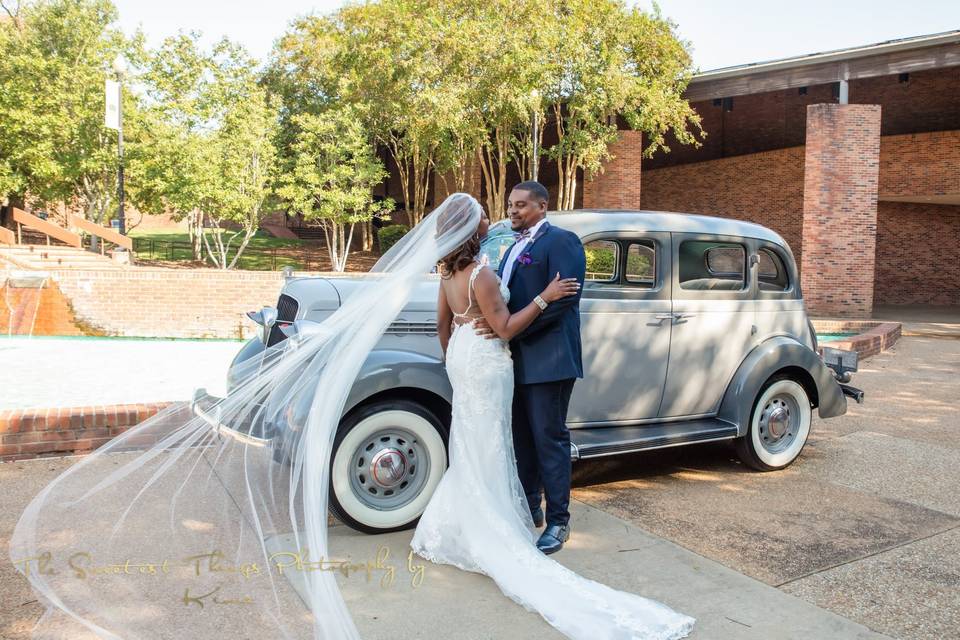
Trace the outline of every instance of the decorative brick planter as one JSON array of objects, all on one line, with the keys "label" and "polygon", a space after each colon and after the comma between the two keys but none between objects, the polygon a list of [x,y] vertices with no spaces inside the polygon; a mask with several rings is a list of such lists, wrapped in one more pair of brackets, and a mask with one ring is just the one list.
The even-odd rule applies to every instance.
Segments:
[{"label": "decorative brick planter", "polygon": [[844,350],[857,351],[861,360],[874,355],[891,347],[901,336],[901,324],[893,322],[861,321],[853,320],[812,320],[814,327],[818,333],[835,333],[858,332],[857,334],[844,339],[821,343],[820,347],[831,347]]},{"label": "decorative brick planter", "polygon": [[113,438],[166,408],[173,403],[148,403],[84,407],[15,410],[0,410],[0,461],[10,461],[93,451]]}]

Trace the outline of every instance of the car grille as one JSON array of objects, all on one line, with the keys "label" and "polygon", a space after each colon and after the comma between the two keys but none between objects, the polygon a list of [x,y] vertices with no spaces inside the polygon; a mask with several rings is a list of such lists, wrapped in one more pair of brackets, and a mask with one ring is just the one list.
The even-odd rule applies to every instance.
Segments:
[{"label": "car grille", "polygon": [[292,323],[296,318],[299,306],[298,302],[292,297],[285,294],[281,294],[277,304],[277,312],[278,310],[277,322],[273,325],[266,345],[270,347],[282,342],[286,337],[283,333],[280,328],[281,323],[286,324]]}]

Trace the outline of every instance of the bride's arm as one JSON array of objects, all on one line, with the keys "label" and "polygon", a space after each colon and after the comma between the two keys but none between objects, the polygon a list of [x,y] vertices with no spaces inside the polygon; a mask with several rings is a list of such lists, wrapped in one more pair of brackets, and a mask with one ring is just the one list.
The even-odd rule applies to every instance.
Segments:
[{"label": "bride's arm", "polygon": [[[483,268],[476,278],[474,288],[476,299],[484,318],[493,330],[501,339],[509,340],[529,326],[541,313],[540,307],[533,301],[515,314],[510,314],[500,292],[499,284],[493,272],[488,268]],[[564,297],[575,295],[580,288],[575,279],[559,280],[559,273],[540,296],[549,303]]]},{"label": "bride's arm", "polygon": [[439,291],[437,309],[437,330],[441,348],[441,357],[444,358],[446,353],[447,347],[451,334],[451,327],[453,319],[453,313],[447,301],[445,290],[442,281],[439,285]]}]

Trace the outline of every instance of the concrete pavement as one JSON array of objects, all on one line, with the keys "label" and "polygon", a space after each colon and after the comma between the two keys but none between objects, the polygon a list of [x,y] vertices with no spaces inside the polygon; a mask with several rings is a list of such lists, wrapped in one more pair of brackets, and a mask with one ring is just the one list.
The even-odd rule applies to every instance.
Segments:
[{"label": "concrete pavement", "polygon": [[[564,550],[552,557],[582,575],[665,603],[699,620],[690,638],[744,640],[831,638],[864,640],[884,638],[862,626],[728,568],[576,500],[572,506],[574,535]],[[424,565],[423,581],[415,587],[405,564],[411,533],[407,531],[379,536],[365,536],[340,525],[331,529],[331,555],[360,562],[376,557],[379,548],[387,547],[397,568],[395,584],[384,588],[375,581],[367,583],[361,575],[337,576],[346,601],[364,639],[461,638],[465,639],[562,638],[544,620],[508,600],[489,578],[414,558],[415,565]],[[0,497],[0,525],[4,546],[21,508],[47,481],[72,461],[68,459],[50,459],[0,465],[0,481],[6,489]],[[26,638],[40,611],[25,581],[5,562],[0,564],[1,637]],[[78,640],[89,634],[61,621],[58,628]]]},{"label": "concrete pavement", "polygon": [[905,640],[960,639],[960,556],[953,551],[960,540],[960,463],[960,412],[956,411],[960,388],[960,340],[906,337],[891,350],[863,362],[852,383],[866,391],[865,405],[850,404],[847,416],[814,423],[808,443],[795,465],[779,472],[757,473],[745,468],[726,445],[681,448],[578,464],[574,471],[574,497],[763,582],[887,634]]}]

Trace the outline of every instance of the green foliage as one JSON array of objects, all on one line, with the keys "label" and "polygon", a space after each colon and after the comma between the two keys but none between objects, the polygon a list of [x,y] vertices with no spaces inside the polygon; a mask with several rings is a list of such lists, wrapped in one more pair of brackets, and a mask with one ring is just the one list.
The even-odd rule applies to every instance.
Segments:
[{"label": "green foliage", "polygon": [[586,270],[588,274],[593,274],[591,279],[603,279],[612,278],[616,267],[616,249],[605,247],[585,247],[586,263]]},{"label": "green foliage", "polygon": [[[117,187],[117,133],[104,126],[104,80],[114,76],[110,66],[117,55],[123,55],[134,70],[142,57],[142,36],[127,39],[113,24],[118,16],[110,0],[41,0],[23,5],[18,18],[0,21],[0,156],[0,197],[15,193],[40,203],[63,201],[79,204],[90,218],[101,221],[112,208]],[[125,112],[132,113],[138,108],[136,98],[128,92],[123,105]]]},{"label": "green foliage", "polygon": [[392,200],[375,201],[371,192],[387,175],[360,123],[354,108],[339,106],[314,114],[306,113],[295,116],[291,121],[296,130],[291,146],[292,165],[281,179],[279,193],[293,209],[302,213],[305,220],[319,222],[324,232],[333,270],[344,271],[355,224],[367,222],[393,208]]},{"label": "green foliage", "polygon": [[398,224],[384,226],[378,230],[378,239],[381,253],[385,253],[409,231],[409,228],[404,225]]},{"label": "green foliage", "polygon": [[632,252],[627,255],[627,262],[626,273],[628,277],[646,277],[652,273],[652,265],[649,256]]},{"label": "green foliage", "polygon": [[[256,63],[241,47],[224,39],[209,52],[200,49],[198,34],[183,34],[168,39],[151,55],[144,81],[149,101],[143,112],[142,142],[131,155],[130,175],[136,187],[133,194],[139,209],[153,213],[172,212],[177,219],[190,218],[195,258],[202,256],[220,268],[234,268],[267,212],[266,206],[273,195],[279,168],[277,141],[279,130],[279,105],[260,83]],[[213,233],[202,233],[203,227],[212,228]]]},{"label": "green foliage", "polygon": [[617,0],[380,0],[348,4],[331,15],[299,18],[279,40],[264,71],[239,46],[224,40],[209,51],[199,45],[199,33],[170,37],[156,50],[146,51],[140,33],[128,39],[115,26],[117,12],[110,0],[32,0],[12,19],[0,21],[0,195],[25,195],[42,202],[64,201],[82,206],[91,218],[102,220],[115,206],[117,134],[103,126],[103,84],[118,53],[132,66],[123,103],[128,195],[138,210],[189,219],[195,256],[231,269],[276,197],[327,227],[334,269],[344,267],[354,225],[369,229],[369,220],[390,205],[373,203],[370,194],[386,175],[376,152],[389,153],[411,226],[423,217],[436,178],[449,190],[464,190],[468,170],[480,169],[489,212],[494,221],[503,215],[510,161],[527,177],[535,161],[531,119],[539,121],[540,154],[556,163],[560,185],[559,209],[573,208],[579,175],[601,172],[620,124],[645,133],[647,155],[666,147],[668,133],[681,144],[698,144],[699,118],[682,96],[693,72],[688,44],[678,38],[675,26],[655,9],[649,13]]},{"label": "green foliage", "polygon": [[[674,25],[660,15],[629,7],[621,0],[448,0],[379,0],[348,5],[332,16],[301,18],[279,42],[267,78],[286,99],[290,112],[317,112],[339,101],[353,106],[370,134],[392,154],[411,224],[422,217],[433,174],[455,189],[463,189],[467,166],[478,162],[485,184],[488,210],[494,220],[503,215],[508,163],[515,160],[522,176],[529,176],[533,145],[530,122],[537,115],[540,142],[547,127],[557,142],[539,152],[557,162],[561,182],[559,209],[573,208],[578,173],[600,171],[617,136],[617,121],[648,134],[647,155],[663,147],[670,131],[681,144],[695,143],[700,119],[681,95],[692,74],[688,45],[677,38]],[[532,31],[516,25],[536,25]]]}]

